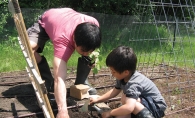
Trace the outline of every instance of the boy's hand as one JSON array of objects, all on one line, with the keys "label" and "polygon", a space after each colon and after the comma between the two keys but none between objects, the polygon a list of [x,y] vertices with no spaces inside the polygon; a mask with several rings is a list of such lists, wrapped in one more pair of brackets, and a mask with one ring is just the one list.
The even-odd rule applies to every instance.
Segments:
[{"label": "boy's hand", "polygon": [[98,98],[89,97],[91,98],[89,98],[90,102],[89,100],[90,105],[92,105],[98,102]]}]

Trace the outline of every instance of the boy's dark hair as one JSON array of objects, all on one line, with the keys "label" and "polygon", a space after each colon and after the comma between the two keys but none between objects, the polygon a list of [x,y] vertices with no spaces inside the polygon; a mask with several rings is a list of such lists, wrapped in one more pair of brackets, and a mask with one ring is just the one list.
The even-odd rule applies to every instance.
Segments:
[{"label": "boy's dark hair", "polygon": [[137,58],[132,48],[124,46],[120,46],[116,48],[107,56],[106,61],[106,65],[109,67],[113,67],[114,69],[115,70],[120,73],[121,73],[126,70],[128,70],[132,72],[133,73],[134,73],[136,69],[137,59]]},{"label": "boy's dark hair", "polygon": [[101,33],[100,28],[96,25],[91,23],[85,22],[86,23],[82,23],[77,26],[74,32],[74,39],[76,43],[77,46],[81,46],[84,52],[87,52],[91,50],[95,50],[95,49],[100,47],[101,43]]}]

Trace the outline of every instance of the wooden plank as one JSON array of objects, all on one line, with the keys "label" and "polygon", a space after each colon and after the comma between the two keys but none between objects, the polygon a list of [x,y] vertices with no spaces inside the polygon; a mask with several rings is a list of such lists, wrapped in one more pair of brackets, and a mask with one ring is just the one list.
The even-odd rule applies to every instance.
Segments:
[{"label": "wooden plank", "polygon": [[27,66],[26,69],[31,81],[31,83],[35,91],[36,96],[38,100],[39,105],[42,109],[44,112],[44,116],[45,114],[46,118],[50,118],[50,114],[47,109],[46,104],[45,106],[44,101],[41,96],[39,91],[38,90],[38,89],[35,82],[34,81],[33,77],[29,71],[29,69]]},{"label": "wooden plank", "polygon": [[103,102],[101,103],[96,103],[95,105],[99,108],[100,108],[102,112],[105,112],[111,110],[111,108]]}]

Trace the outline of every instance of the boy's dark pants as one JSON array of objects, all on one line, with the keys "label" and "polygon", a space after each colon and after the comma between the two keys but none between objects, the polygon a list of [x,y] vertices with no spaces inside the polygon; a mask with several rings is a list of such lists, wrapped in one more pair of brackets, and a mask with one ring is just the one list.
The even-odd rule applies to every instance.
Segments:
[{"label": "boy's dark pants", "polygon": [[[146,107],[141,111],[139,112],[141,113],[135,114],[137,115],[131,114],[131,118],[156,118],[160,118],[164,116],[164,111],[159,108],[159,106],[155,104],[155,101],[150,97],[142,97],[144,96],[140,97],[141,101],[141,103]],[[144,117],[143,117],[144,113],[143,112],[147,113],[148,115],[150,111],[150,113],[151,113],[153,117],[146,117],[148,116]]]}]

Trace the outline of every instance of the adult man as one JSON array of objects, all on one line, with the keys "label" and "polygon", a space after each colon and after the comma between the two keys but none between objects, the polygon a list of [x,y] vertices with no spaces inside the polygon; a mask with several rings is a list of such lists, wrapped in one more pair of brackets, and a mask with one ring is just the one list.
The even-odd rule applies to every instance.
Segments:
[{"label": "adult man", "polygon": [[[57,118],[69,118],[67,109],[66,96],[66,88],[65,81],[67,74],[67,62],[74,50],[76,50],[79,54],[83,56],[87,56],[93,51],[100,46],[101,42],[101,34],[98,21],[94,18],[77,12],[70,8],[56,8],[54,9],[50,9],[45,12],[38,21],[38,23],[34,23],[34,25],[28,29],[28,33],[30,41],[31,46],[33,50],[34,55],[36,59],[41,76],[45,80],[46,88],[49,90],[53,81],[53,78],[49,69],[49,67],[45,57],[40,55],[43,50],[45,44],[50,38],[52,42],[54,49],[54,57],[53,61],[54,75],[54,93],[55,97],[58,107],[58,111]],[[81,68],[85,67],[87,70],[83,76],[82,72],[77,72],[77,76],[75,84],[86,84],[87,78],[84,76],[87,76],[90,70],[88,66],[84,64],[83,58],[78,58],[78,66],[77,71],[82,70]],[[95,94],[96,90],[92,87],[88,93]],[[80,79],[78,73],[82,74]],[[79,65],[84,66],[80,67]]]}]

